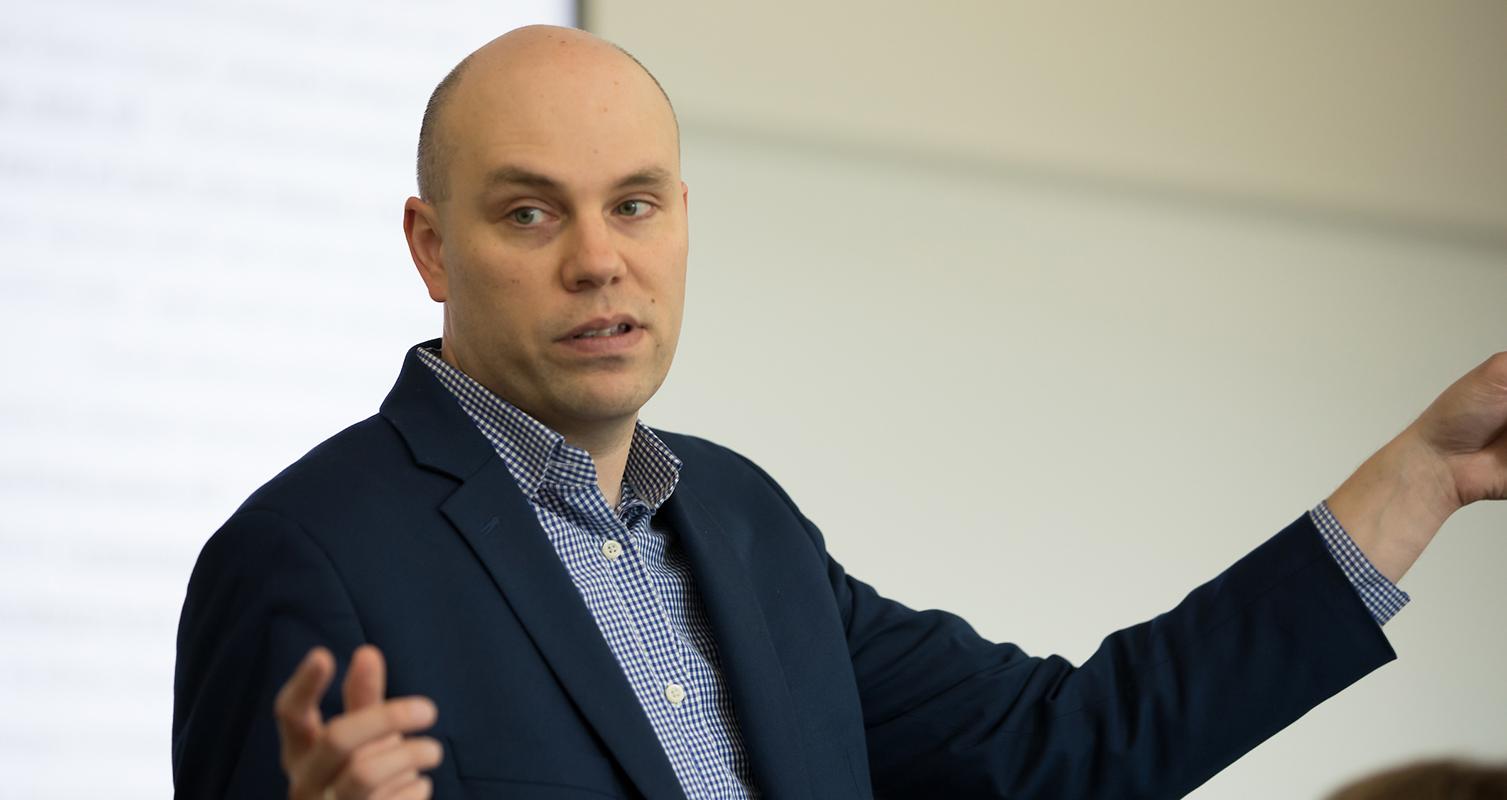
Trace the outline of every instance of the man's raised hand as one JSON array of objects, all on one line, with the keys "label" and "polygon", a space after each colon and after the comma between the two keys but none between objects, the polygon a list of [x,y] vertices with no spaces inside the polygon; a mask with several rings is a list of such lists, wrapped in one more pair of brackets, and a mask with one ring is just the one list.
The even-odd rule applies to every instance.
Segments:
[{"label": "man's raised hand", "polygon": [[1434,401],[1414,425],[1421,439],[1431,447],[1443,463],[1455,493],[1455,501],[1460,506],[1487,499],[1507,500],[1507,350],[1495,355],[1458,380]]},{"label": "man's raised hand", "polygon": [[444,754],[436,739],[403,735],[430,728],[438,712],[430,699],[418,696],[385,700],[385,663],[380,651],[372,645],[361,645],[353,655],[343,686],[344,713],[325,721],[318,706],[336,671],[333,656],[323,647],[312,649],[279,692],[274,706],[281,744],[281,763],[289,781],[289,800],[318,800],[368,798],[376,800],[418,800],[431,797],[432,782],[420,772],[438,766]]},{"label": "man's raised hand", "polygon": [[1491,357],[1448,387],[1410,426],[1369,459],[1328,498],[1329,508],[1374,566],[1391,581],[1397,582],[1430,542],[1445,520],[1458,508],[1480,500],[1507,499],[1507,350]]}]

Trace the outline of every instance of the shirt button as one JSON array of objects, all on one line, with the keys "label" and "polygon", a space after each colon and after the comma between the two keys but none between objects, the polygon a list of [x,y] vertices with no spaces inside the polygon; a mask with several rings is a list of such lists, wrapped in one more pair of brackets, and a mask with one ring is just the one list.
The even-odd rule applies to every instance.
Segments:
[{"label": "shirt button", "polygon": [[665,691],[665,695],[667,699],[672,705],[677,707],[681,705],[686,696],[685,690],[681,685],[672,682],[667,685]]},{"label": "shirt button", "polygon": [[623,551],[622,545],[617,540],[609,539],[602,545],[601,552],[609,561],[613,561],[622,555]]}]

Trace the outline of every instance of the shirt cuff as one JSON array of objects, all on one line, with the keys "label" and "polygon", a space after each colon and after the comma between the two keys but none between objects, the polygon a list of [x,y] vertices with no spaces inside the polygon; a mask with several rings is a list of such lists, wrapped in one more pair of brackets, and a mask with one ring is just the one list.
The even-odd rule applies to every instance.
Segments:
[{"label": "shirt cuff", "polygon": [[1375,568],[1333,515],[1326,503],[1321,501],[1309,514],[1326,546],[1372,616],[1382,626],[1404,607],[1412,599]]}]

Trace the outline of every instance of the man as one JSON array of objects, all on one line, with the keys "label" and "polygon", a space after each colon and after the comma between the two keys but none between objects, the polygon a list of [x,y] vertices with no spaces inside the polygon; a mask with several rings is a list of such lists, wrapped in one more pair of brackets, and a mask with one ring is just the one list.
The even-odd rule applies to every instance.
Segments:
[{"label": "man", "polygon": [[[1379,627],[1406,599],[1394,585],[1455,508],[1507,493],[1507,352],[1462,378],[1323,503],[1156,620],[1115,634],[1081,667],[984,641],[954,615],[907,610],[846,575],[784,492],[752,463],[707,441],[646,429],[636,415],[665,379],[679,335],[687,250],[687,189],[680,179],[677,122],[656,81],[620,50],[578,31],[534,26],[506,34],[470,56],[435,90],[420,137],[420,197],[407,200],[403,229],[431,298],[444,304],[443,339],[414,348],[379,414],[328,440],[253,495],[207,544],[189,586],[180,632],[174,732],[175,781],[182,796],[401,797],[1170,797],[1182,795],[1308,709],[1394,656]],[[337,698],[324,696],[339,670],[332,654],[352,653]]]}]

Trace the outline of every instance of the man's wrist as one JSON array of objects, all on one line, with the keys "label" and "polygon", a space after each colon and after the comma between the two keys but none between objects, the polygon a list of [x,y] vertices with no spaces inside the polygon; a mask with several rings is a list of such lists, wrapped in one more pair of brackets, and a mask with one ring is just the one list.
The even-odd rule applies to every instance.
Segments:
[{"label": "man's wrist", "polygon": [[1330,510],[1375,567],[1392,582],[1397,582],[1427,546],[1444,522],[1460,505],[1448,468],[1443,459],[1410,427],[1372,456],[1326,500]]}]

